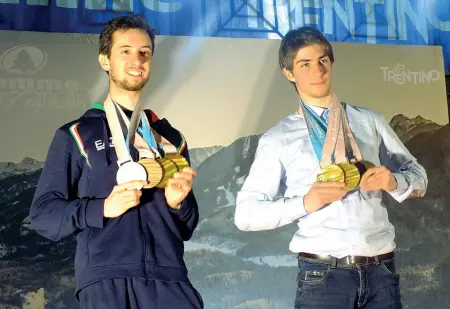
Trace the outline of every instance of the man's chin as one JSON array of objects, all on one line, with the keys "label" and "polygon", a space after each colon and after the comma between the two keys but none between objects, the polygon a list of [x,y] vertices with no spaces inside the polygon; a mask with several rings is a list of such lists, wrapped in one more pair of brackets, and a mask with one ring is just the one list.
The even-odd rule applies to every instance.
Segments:
[{"label": "man's chin", "polygon": [[316,99],[320,99],[325,97],[331,94],[331,91],[329,90],[325,90],[327,91],[320,91],[312,93],[312,97],[314,97]]},{"label": "man's chin", "polygon": [[124,85],[122,85],[122,88],[127,91],[139,91],[143,89],[146,84],[146,82],[143,82],[139,83],[128,83]]}]

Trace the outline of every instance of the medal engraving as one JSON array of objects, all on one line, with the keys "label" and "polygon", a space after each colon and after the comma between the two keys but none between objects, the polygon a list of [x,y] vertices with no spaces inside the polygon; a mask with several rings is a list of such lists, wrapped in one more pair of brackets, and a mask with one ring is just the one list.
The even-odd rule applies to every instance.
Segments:
[{"label": "medal engraving", "polygon": [[345,174],[342,168],[337,165],[333,164],[331,164],[321,169],[321,170],[317,176],[317,182],[344,182],[345,180]]}]

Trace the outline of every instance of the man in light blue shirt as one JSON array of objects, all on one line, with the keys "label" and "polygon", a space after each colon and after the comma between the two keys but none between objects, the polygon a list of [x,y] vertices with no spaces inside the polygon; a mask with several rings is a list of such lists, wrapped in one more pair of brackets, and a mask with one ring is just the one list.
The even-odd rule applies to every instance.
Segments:
[{"label": "man in light blue shirt", "polygon": [[[347,309],[360,308],[373,309],[402,308],[398,274],[395,269],[394,254],[395,246],[395,230],[389,219],[381,191],[387,192],[400,203],[411,197],[422,197],[425,193],[428,181],[426,172],[400,141],[383,116],[365,108],[343,104],[349,127],[356,141],[363,159],[376,165],[363,174],[358,189],[349,191],[339,182],[315,182],[320,169],[319,160],[311,140],[311,132],[299,111],[294,112],[261,136],[252,166],[236,201],[235,225],[242,231],[253,231],[274,229],[297,221],[298,229],[289,245],[291,251],[298,254],[299,264],[295,308],[332,308]],[[332,81],[333,50],[326,38],[316,29],[304,27],[287,32],[281,43],[279,54],[280,66],[284,75],[294,86],[300,98],[300,108],[303,103],[326,122],[333,96]]]}]

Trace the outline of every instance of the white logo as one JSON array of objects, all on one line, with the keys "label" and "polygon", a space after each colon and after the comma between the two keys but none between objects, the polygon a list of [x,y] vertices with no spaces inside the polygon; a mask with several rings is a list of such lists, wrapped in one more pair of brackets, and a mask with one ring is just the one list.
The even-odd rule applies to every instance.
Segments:
[{"label": "white logo", "polygon": [[31,75],[37,72],[43,68],[47,61],[47,54],[41,50],[36,47],[23,45],[19,45],[21,46],[16,46],[7,50],[3,54],[0,58],[0,65],[6,72],[22,75]]},{"label": "white logo", "polygon": [[[97,151],[104,150],[105,148],[105,144],[103,140],[98,140],[94,142],[95,146]],[[109,147],[114,147],[114,145],[112,141],[112,137],[110,137],[109,140]]]},{"label": "white logo", "polygon": [[380,67],[383,73],[383,77],[385,82],[393,82],[397,84],[406,84],[404,83],[421,84],[430,83],[436,81],[440,79],[440,73],[438,70],[422,71],[424,70],[418,71],[405,70],[405,64],[396,64],[391,70],[387,67]]},{"label": "white logo", "polygon": [[102,140],[99,140],[95,141],[95,144],[97,151],[105,149],[105,146],[103,141]]}]

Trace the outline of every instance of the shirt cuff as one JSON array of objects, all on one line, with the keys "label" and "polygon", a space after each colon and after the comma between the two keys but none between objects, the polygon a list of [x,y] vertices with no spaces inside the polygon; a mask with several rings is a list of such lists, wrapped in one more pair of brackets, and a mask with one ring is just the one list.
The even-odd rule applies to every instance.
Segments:
[{"label": "shirt cuff", "polygon": [[85,211],[86,219],[86,223],[87,227],[92,227],[103,228],[105,220],[104,215],[104,204],[105,200],[103,199],[91,199],[86,205],[86,213]]},{"label": "shirt cuff", "polygon": [[387,192],[400,203],[407,199],[408,197],[411,193],[413,189],[411,185],[410,185],[405,177],[405,176],[400,173],[395,173],[391,174],[393,175],[397,182],[397,188],[392,191]]},{"label": "shirt cuff", "polygon": [[298,196],[285,200],[285,206],[287,206],[286,210],[287,212],[286,214],[289,219],[291,219],[291,221],[295,221],[309,214],[307,212],[305,209],[304,200],[304,196]]}]

